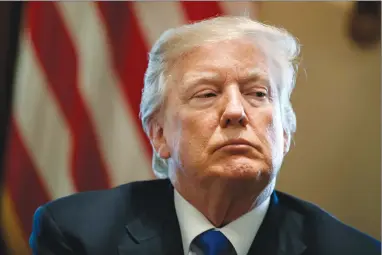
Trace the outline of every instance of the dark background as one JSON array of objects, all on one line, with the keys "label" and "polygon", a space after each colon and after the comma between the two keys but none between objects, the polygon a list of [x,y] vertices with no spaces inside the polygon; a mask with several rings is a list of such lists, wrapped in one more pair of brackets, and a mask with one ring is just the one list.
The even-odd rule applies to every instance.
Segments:
[{"label": "dark background", "polygon": [[[21,2],[0,2],[0,188],[2,187],[3,181],[3,164],[7,133],[7,128],[10,117],[11,109],[12,89],[15,61],[17,53],[18,39],[20,24],[20,20],[23,3]],[[3,238],[0,238],[0,254],[6,254]]]}]

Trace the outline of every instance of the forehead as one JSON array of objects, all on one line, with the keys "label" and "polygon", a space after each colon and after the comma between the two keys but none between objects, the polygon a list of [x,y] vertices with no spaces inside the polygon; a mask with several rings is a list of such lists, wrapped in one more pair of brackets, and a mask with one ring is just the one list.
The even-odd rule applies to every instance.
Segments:
[{"label": "forehead", "polygon": [[249,76],[253,76],[258,75],[263,76],[268,76],[268,70],[264,55],[251,41],[241,39],[239,40],[232,40],[215,43],[211,43],[205,44],[194,49],[189,52],[175,64],[175,76],[184,82],[191,81],[201,77],[213,80],[219,81],[219,79],[236,78],[244,79]]}]

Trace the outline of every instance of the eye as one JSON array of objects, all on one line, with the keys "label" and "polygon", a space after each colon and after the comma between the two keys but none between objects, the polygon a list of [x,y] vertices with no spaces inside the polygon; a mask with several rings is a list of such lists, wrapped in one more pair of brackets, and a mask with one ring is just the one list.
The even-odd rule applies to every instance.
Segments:
[{"label": "eye", "polygon": [[194,97],[201,98],[208,98],[215,97],[216,95],[216,93],[212,92],[205,92],[203,93],[198,94]]},{"label": "eye", "polygon": [[262,91],[258,91],[253,94],[258,97],[263,98],[267,96],[267,93]]},{"label": "eye", "polygon": [[256,90],[251,92],[245,93],[249,96],[257,98],[264,98],[268,96],[268,95],[267,91],[263,90]]},{"label": "eye", "polygon": [[258,88],[251,91],[249,91],[245,94],[250,102],[257,103],[255,104],[262,102],[267,102],[269,98],[269,95],[267,89],[262,89]]}]

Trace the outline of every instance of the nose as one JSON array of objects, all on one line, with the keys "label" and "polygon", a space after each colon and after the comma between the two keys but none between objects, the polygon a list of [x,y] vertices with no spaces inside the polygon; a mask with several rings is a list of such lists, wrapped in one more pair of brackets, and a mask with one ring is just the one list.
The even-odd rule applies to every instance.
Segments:
[{"label": "nose", "polygon": [[245,112],[244,107],[241,100],[241,92],[239,91],[233,91],[229,93],[228,92],[226,104],[220,120],[220,125],[222,128],[226,128],[230,126],[236,126],[234,125],[245,127],[248,123],[248,118]]}]

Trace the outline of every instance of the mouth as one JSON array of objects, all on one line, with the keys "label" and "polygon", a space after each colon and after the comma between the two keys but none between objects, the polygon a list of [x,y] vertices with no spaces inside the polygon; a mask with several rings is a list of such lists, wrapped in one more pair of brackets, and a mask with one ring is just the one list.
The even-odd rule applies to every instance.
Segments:
[{"label": "mouth", "polygon": [[232,140],[227,140],[227,141],[217,146],[214,151],[216,151],[221,149],[228,150],[234,150],[232,151],[241,150],[239,151],[251,149],[255,148],[255,149],[259,150],[258,146],[256,146],[252,143],[244,139],[230,139]]}]

